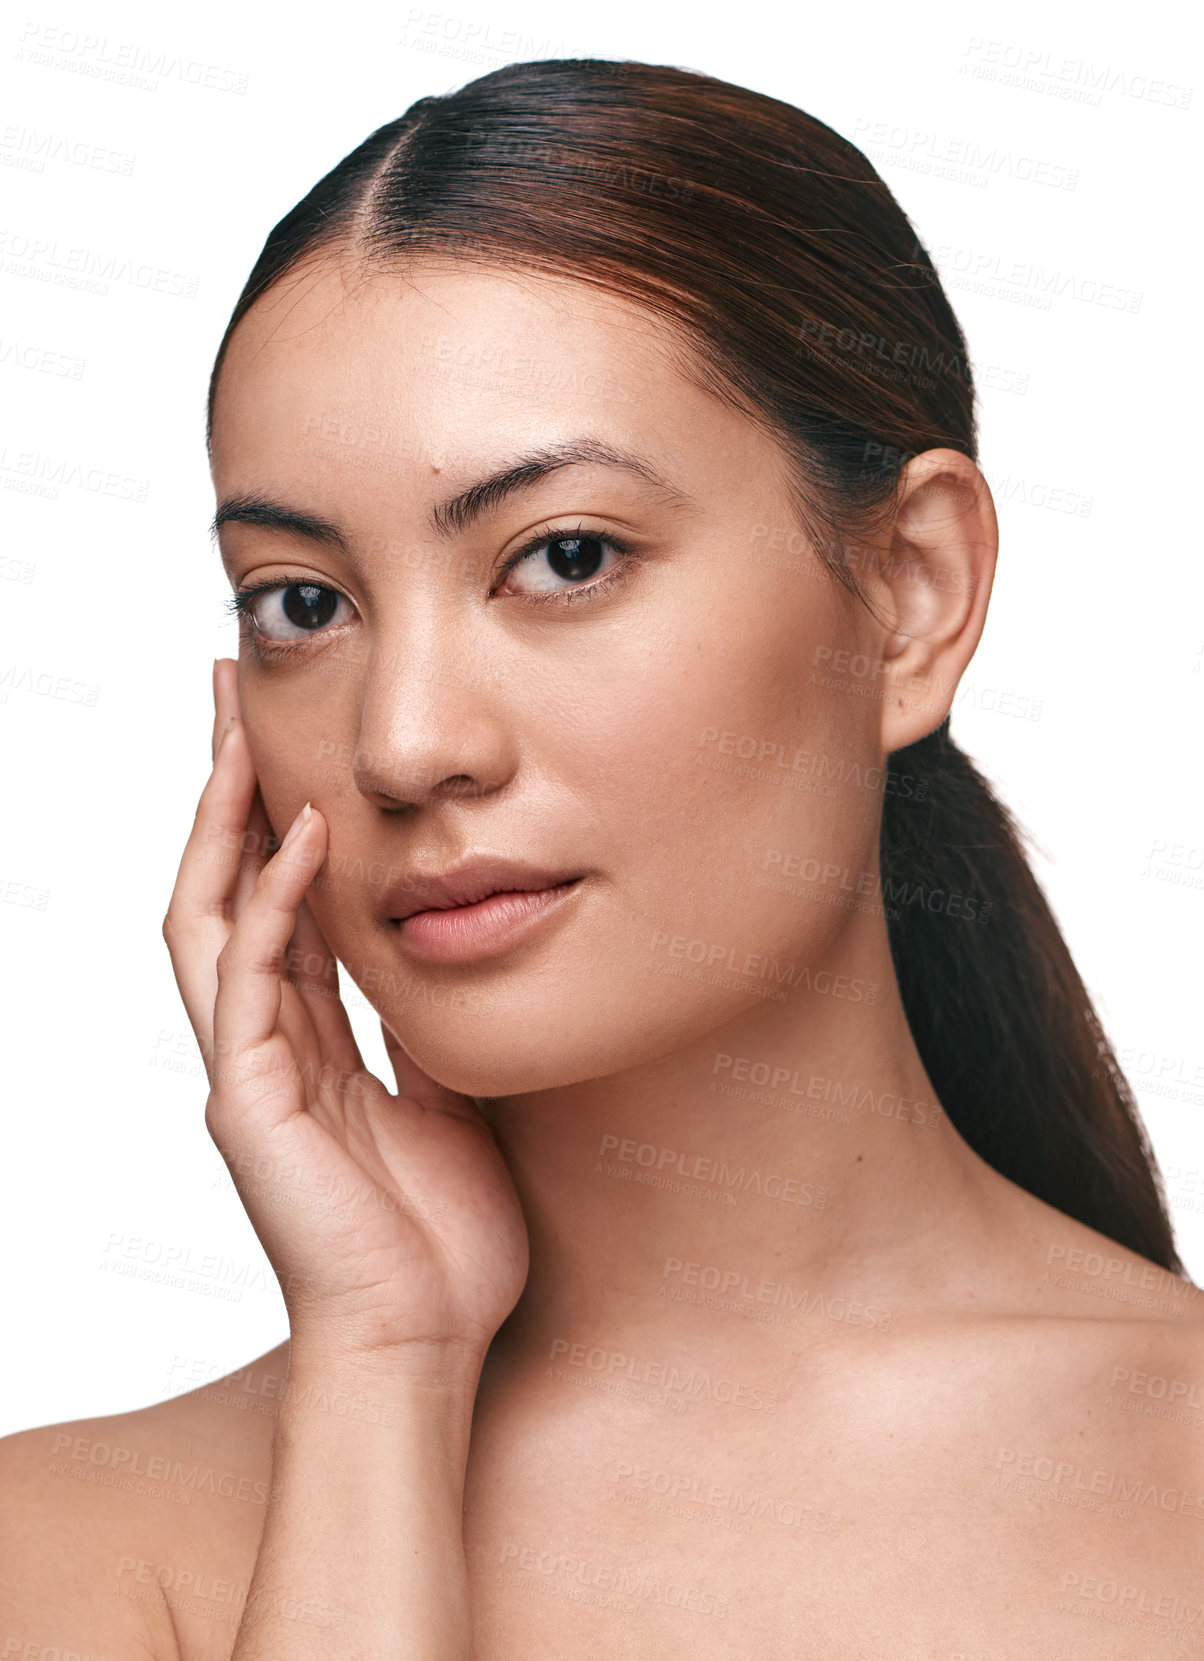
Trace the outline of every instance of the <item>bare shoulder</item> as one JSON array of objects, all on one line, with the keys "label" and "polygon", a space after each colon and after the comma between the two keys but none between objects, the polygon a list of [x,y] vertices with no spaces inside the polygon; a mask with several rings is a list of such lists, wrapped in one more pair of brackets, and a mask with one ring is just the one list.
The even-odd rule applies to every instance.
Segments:
[{"label": "bare shoulder", "polygon": [[1152,1333],[1183,1340],[1188,1350],[1204,1336],[1204,1290],[1190,1280],[1026,1193],[1016,1215],[1019,1244],[1013,1294],[1028,1311],[1149,1328]]},{"label": "bare shoulder", "polygon": [[7,1634],[22,1640],[18,1654],[92,1657],[94,1661],[224,1661],[230,1654],[262,1528],[271,1472],[273,1361],[285,1352],[282,1346],[247,1367],[163,1402],[129,1412],[36,1427],[0,1439],[0,1604]]},{"label": "bare shoulder", "polygon": [[1148,1493],[1163,1514],[1176,1513],[1170,1535],[1195,1552],[1195,1537],[1204,1521],[1204,1291],[1191,1281],[1027,1194],[1016,1210],[1018,1248],[1010,1257],[995,1318],[985,1321],[981,1338],[1008,1404],[999,1422],[1010,1424],[1012,1435],[995,1450],[1002,1471],[1040,1482],[1039,1474],[1081,1484],[1086,1461],[1094,1484]]},{"label": "bare shoulder", "polygon": [[154,1531],[146,1511],[122,1502],[113,1488],[97,1478],[106,1467],[85,1462],[91,1450],[133,1450],[140,1445],[142,1430],[136,1412],[31,1428],[0,1439],[0,1604],[6,1641],[17,1654],[107,1658],[128,1655],[139,1661],[180,1661],[170,1619],[155,1587],[127,1597],[126,1567],[147,1551]]}]

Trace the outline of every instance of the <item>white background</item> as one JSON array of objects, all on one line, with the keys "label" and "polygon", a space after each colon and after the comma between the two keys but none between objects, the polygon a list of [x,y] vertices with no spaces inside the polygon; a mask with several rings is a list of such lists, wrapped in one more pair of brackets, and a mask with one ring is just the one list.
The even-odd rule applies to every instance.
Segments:
[{"label": "white background", "polygon": [[[270,227],[344,154],[420,96],[444,92],[509,60],[580,55],[645,59],[709,72],[800,105],[866,149],[935,255],[982,378],[982,456],[1003,524],[1002,557],[985,638],[955,710],[953,729],[1036,837],[1036,867],[1135,1089],[1170,1187],[1179,1245],[1192,1278],[1204,1281],[1204,1057],[1195,943],[1204,911],[1204,837],[1195,749],[1204,672],[1204,609],[1192,498],[1198,285],[1186,152],[1198,127],[1198,68],[1168,10],[1124,8],[1116,24],[1077,3],[895,6],[656,8],[626,0],[572,10],[559,1],[440,12],[356,1],[310,14],[221,1],[175,14],[155,5],[62,2],[3,24],[0,481],[7,528],[0,560],[0,707],[7,802],[2,831],[6,1346],[0,1431],[135,1408],[240,1365],[286,1336],[284,1305],[202,1120],[207,1088],[159,930],[209,759],[211,660],[238,651],[206,525],[214,509],[202,437],[206,377],[231,308]],[[159,292],[118,275],[81,290],[57,281],[80,248],[96,266],[166,272]],[[190,1293],[112,1271],[152,1257],[200,1266]],[[109,493],[71,482],[28,493],[29,467],[43,478],[116,476]],[[357,1019],[369,1065],[384,1064],[375,1023]],[[29,691],[35,676],[64,677],[65,696]],[[147,86],[120,81],[136,59]]]}]

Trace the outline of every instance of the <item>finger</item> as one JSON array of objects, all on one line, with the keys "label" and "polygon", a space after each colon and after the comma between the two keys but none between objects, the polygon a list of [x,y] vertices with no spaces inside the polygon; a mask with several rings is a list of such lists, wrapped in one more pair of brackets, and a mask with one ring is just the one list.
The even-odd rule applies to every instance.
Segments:
[{"label": "finger", "polygon": [[255,774],[240,722],[236,720],[221,740],[213,771],[200,797],[191,832],[185,846],[162,929],[183,1001],[205,1059],[212,1054],[214,1001],[217,987],[216,958],[228,940],[233,924],[232,898],[238,875],[243,828],[255,788]]},{"label": "finger", "polygon": [[261,792],[257,784],[241,841],[242,855],[232,897],[232,915],[236,919],[250,898],[259,874],[267,860],[278,850],[281,840],[272,829],[263,801]]},{"label": "finger", "polygon": [[213,684],[214,714],[211,754],[215,758],[217,748],[223,733],[229,725],[230,717],[239,713],[237,694],[237,659],[214,659],[212,680]]},{"label": "finger", "polygon": [[303,900],[298,908],[297,921],[289,946],[290,968],[289,976],[307,1010],[325,1060],[340,1071],[353,1072],[364,1070],[364,1062],[340,993],[337,961],[330,949],[307,901]]},{"label": "finger", "polygon": [[[305,805],[276,855],[264,867],[251,898],[238,919],[217,961],[217,989],[214,1014],[214,1033],[226,1083],[236,1097],[238,1084],[288,1072],[294,1051],[286,1036],[279,1030],[287,950],[306,888],[325,856],[328,832],[323,816]],[[272,1107],[286,1110],[296,1095],[282,1092],[274,1100],[269,1092],[257,1090],[254,1097],[262,1118],[273,1119]]]},{"label": "finger", "polygon": [[[269,820],[258,785],[245,824],[237,879],[232,898],[232,916],[236,919],[249,898],[264,862],[278,849],[280,842]],[[242,720],[237,687],[237,658],[214,659],[213,679],[215,707],[214,734],[215,753],[220,741],[235,719]]]}]

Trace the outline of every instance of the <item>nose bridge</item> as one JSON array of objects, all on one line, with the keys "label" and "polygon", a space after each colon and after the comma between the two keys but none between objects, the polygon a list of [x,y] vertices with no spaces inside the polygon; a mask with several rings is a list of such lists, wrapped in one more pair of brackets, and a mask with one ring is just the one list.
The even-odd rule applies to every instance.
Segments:
[{"label": "nose bridge", "polygon": [[363,665],[353,769],[356,786],[365,795],[389,804],[422,802],[441,789],[446,795],[483,794],[498,788],[508,775],[511,743],[501,711],[496,707],[484,642],[476,640],[471,605],[443,585],[420,592],[417,584],[395,600],[377,620]]}]

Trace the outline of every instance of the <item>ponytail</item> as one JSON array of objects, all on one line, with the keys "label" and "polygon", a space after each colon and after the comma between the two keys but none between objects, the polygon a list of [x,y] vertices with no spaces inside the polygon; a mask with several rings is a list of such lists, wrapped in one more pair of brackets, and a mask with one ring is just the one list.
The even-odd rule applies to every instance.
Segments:
[{"label": "ponytail", "polygon": [[1133,1099],[1061,934],[1022,850],[1017,825],[973,764],[948,735],[948,718],[933,733],[890,757],[880,844],[882,891],[893,961],[909,1026],[940,1103],[963,1139],[994,1169],[1050,1205],[1178,1275],[1182,1273],[1153,1156]]}]

